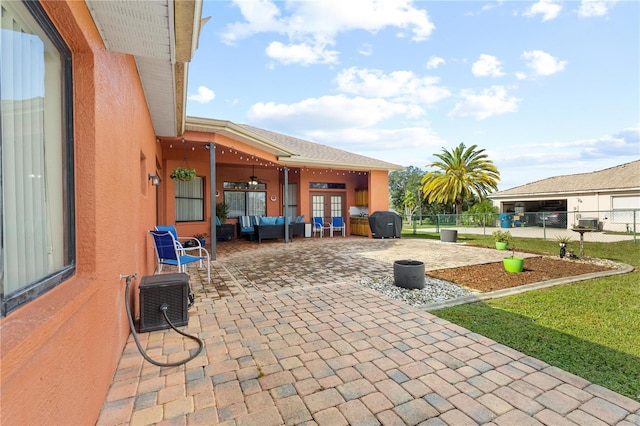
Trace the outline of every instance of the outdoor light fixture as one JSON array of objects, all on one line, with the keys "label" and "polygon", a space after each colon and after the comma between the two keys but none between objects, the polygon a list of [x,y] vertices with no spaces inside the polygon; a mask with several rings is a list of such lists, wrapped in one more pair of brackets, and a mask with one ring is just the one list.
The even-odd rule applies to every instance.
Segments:
[{"label": "outdoor light fixture", "polygon": [[152,175],[149,172],[148,176],[148,179],[151,180],[151,184],[154,186],[159,186],[160,184],[160,179],[158,175]]}]

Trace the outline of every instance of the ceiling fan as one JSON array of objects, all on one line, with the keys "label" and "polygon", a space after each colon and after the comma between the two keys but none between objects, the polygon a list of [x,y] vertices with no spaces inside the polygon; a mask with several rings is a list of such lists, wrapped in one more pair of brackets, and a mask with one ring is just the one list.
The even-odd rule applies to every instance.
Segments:
[{"label": "ceiling fan", "polygon": [[254,187],[265,182],[268,182],[268,180],[261,179],[256,176],[255,175],[255,166],[252,166],[252,174],[249,178],[248,182],[247,183],[249,187]]}]

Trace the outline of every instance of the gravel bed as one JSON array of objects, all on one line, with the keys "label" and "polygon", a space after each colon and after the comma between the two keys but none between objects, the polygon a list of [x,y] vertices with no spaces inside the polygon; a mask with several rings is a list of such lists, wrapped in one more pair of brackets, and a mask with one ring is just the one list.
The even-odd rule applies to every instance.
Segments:
[{"label": "gravel bed", "polygon": [[423,289],[406,289],[395,285],[393,277],[389,276],[379,278],[367,278],[357,282],[358,285],[375,290],[385,295],[404,302],[412,306],[420,306],[435,302],[439,302],[456,298],[467,295],[476,294],[453,283],[433,278],[426,277],[425,286]]}]

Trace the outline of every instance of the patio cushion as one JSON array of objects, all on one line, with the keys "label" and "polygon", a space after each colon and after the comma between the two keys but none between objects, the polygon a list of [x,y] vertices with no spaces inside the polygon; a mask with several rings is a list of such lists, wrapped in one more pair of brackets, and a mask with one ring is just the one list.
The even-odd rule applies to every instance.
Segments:
[{"label": "patio cushion", "polygon": [[238,219],[240,225],[241,231],[246,232],[252,232],[253,230],[253,224],[250,216],[239,216]]},{"label": "patio cushion", "polygon": [[301,216],[297,216],[295,223],[304,223],[305,216],[303,215],[299,215]]},{"label": "patio cushion", "polygon": [[259,224],[260,225],[275,225],[276,223],[276,217],[260,217]]},{"label": "patio cushion", "polygon": [[284,217],[282,216],[277,216],[275,220],[275,225],[284,225],[285,221]]}]

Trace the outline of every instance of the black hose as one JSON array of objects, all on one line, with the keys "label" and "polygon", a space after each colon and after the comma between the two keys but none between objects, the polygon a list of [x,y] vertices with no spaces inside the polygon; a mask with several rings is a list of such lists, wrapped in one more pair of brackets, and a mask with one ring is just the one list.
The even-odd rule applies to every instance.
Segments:
[{"label": "black hose", "polygon": [[169,305],[163,304],[160,308],[165,319],[172,329],[184,336],[198,342],[199,346],[195,353],[183,360],[171,363],[161,363],[150,358],[146,353],[140,344],[133,320],[129,304],[129,292],[131,281],[131,276],[126,276],[125,305],[132,334],[133,334],[134,340],[139,351],[141,353],[145,360],[157,366],[164,367],[172,367],[181,365],[192,360],[200,354],[204,346],[204,342],[199,338],[185,333],[175,327],[169,319],[166,312]]}]

